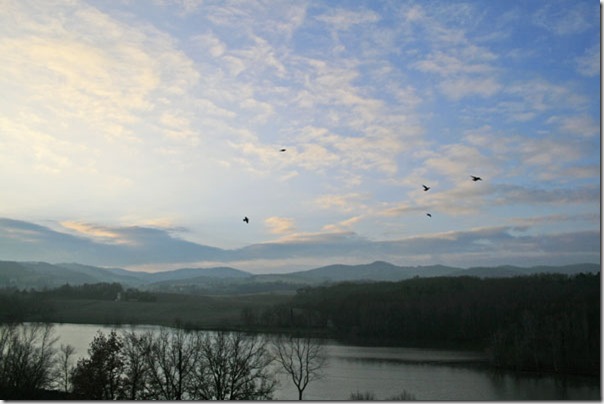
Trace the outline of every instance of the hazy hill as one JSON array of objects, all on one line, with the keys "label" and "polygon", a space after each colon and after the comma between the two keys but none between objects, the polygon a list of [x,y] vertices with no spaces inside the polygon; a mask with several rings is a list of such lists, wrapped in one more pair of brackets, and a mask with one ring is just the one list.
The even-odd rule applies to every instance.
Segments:
[{"label": "hazy hill", "polygon": [[12,286],[22,288],[38,288],[59,286],[68,282],[76,284],[97,282],[94,277],[64,268],[42,262],[24,262],[0,261],[0,285],[5,286]]},{"label": "hazy hill", "polygon": [[119,268],[102,268],[74,263],[52,264],[41,262],[24,262],[0,261],[0,287],[34,288],[55,287],[65,284],[78,285],[86,283],[119,283],[126,287],[160,290],[176,290],[196,292],[213,290],[218,293],[222,290],[231,293],[238,291],[273,291],[278,289],[291,290],[301,286],[346,281],[397,281],[417,277],[457,276],[494,277],[508,277],[544,273],[576,274],[582,272],[598,273],[601,267],[596,264],[579,264],[563,266],[544,266],[522,267],[511,266],[460,268],[439,265],[429,266],[399,266],[382,261],[358,265],[331,265],[304,271],[290,273],[255,275],[248,272],[229,267],[203,268],[184,268],[154,273],[130,271]]},{"label": "hazy hill", "polygon": [[251,277],[250,273],[232,268],[187,268],[157,273],[130,271],[119,268],[103,268],[73,263],[52,264],[41,262],[24,262],[0,261],[0,287],[36,288],[53,287],[59,286],[64,284],[79,285],[86,283],[119,283],[126,287],[141,287],[157,282],[180,281],[200,277],[226,279],[233,279]]},{"label": "hazy hill", "polygon": [[111,283],[115,282],[124,284],[125,285],[134,285],[138,284],[145,279],[146,274],[138,272],[130,271],[118,268],[102,268],[91,266],[74,263],[61,263],[53,266],[61,268],[66,268],[78,273],[84,274],[95,279],[95,282],[104,282]]},{"label": "hazy hill", "polygon": [[426,266],[398,266],[382,261],[377,261],[370,264],[354,265],[331,265],[305,271],[295,272],[287,275],[294,276],[299,279],[316,282],[366,281],[396,281],[408,279],[415,277],[460,276],[472,276],[484,278],[489,277],[508,277],[546,273],[574,274],[579,273],[596,273],[600,271],[600,266],[596,264],[578,264],[562,266],[535,266],[526,268],[513,266],[483,267],[476,267],[465,269],[440,265]]},{"label": "hazy hill", "polygon": [[201,277],[215,278],[238,279],[250,277],[253,275],[252,274],[244,271],[228,267],[216,267],[214,268],[185,268],[169,271],[160,272],[149,274],[146,278],[146,282],[156,282],[189,279]]},{"label": "hazy hill", "polygon": [[462,269],[438,265],[431,266],[409,267],[397,266],[387,262],[381,261],[376,261],[370,264],[352,265],[331,265],[310,270],[297,272],[290,274],[301,278],[318,282],[361,281],[365,280],[384,281],[395,281],[407,279],[417,276],[424,277],[431,277],[448,275]]},{"label": "hazy hill", "polygon": [[10,261],[0,261],[0,286],[12,286],[20,282],[22,282],[36,276],[35,272],[16,262]]}]

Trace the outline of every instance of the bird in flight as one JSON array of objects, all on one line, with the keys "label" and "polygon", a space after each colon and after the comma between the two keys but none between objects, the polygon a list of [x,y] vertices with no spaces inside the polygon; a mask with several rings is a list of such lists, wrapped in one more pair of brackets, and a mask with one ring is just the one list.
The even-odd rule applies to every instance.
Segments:
[{"label": "bird in flight", "polygon": [[249,223],[249,219],[247,216],[243,218],[243,221],[247,223]]},{"label": "bird in flight", "polygon": [[431,217],[433,216],[429,213],[427,213],[425,214],[429,217]]},{"label": "bird in flight", "polygon": [[424,192],[425,191],[427,191],[431,188],[427,186],[422,184]]},{"label": "bird in flight", "polygon": [[287,149],[284,148],[280,149],[280,152],[285,152],[286,150]]},{"label": "bird in flight", "polygon": [[477,182],[475,181],[480,181],[483,179],[477,176],[470,175],[472,179],[472,181]]}]

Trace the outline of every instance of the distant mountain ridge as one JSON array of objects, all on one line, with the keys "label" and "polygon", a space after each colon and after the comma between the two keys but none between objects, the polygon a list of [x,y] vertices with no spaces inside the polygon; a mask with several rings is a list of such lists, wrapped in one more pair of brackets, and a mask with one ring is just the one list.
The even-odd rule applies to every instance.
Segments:
[{"label": "distant mountain ridge", "polygon": [[296,275],[301,278],[322,281],[336,282],[341,281],[393,281],[407,279],[416,276],[432,277],[437,276],[445,276],[461,269],[439,265],[414,267],[407,267],[399,266],[383,261],[376,261],[370,264],[350,265],[337,264],[304,271],[295,272],[288,275]]},{"label": "distant mountain ridge", "polygon": [[460,276],[491,277],[507,277],[546,273],[574,274],[581,273],[600,273],[600,265],[587,263],[561,266],[544,266],[522,267],[510,266],[459,268],[440,265],[424,266],[399,266],[383,261],[377,261],[368,264],[352,265],[335,264],[303,271],[289,273],[267,274],[256,275],[245,271],[229,267],[197,268],[186,268],[154,273],[131,271],[119,268],[103,268],[73,263],[51,264],[43,262],[28,262],[0,261],[0,287],[35,288],[48,288],[57,287],[67,283],[77,285],[86,283],[113,282],[121,283],[125,287],[134,287],[148,289],[181,285],[194,285],[211,287],[229,284],[237,285],[246,284],[286,284],[295,285],[308,285],[348,281],[398,281],[415,277]]}]

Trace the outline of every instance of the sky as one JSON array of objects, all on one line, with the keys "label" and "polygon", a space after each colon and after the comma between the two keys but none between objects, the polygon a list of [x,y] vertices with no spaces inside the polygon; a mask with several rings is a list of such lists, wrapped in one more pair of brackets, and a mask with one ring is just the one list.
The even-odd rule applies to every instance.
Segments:
[{"label": "sky", "polygon": [[594,0],[492,1],[337,1],[272,0],[268,1],[156,0],[53,1],[0,0],[0,260],[70,262],[153,272],[184,267],[230,266],[255,273],[283,273],[331,264],[362,264],[380,260],[403,266],[448,265],[461,267],[511,265],[557,265],[601,261],[600,4]]}]

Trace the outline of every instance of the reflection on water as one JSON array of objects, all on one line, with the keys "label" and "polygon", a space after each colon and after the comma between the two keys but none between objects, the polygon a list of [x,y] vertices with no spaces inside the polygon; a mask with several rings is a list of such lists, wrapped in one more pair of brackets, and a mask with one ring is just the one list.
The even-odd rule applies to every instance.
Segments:
[{"label": "reflection on water", "polygon": [[76,349],[74,357],[77,359],[88,356],[87,350],[94,337],[100,329],[106,335],[113,329],[120,330],[131,330],[131,329],[142,332],[149,330],[159,330],[159,327],[155,326],[139,325],[131,327],[129,326],[123,326],[119,328],[108,326],[89,324],[55,324],[55,332],[58,337],[60,337],[58,344],[71,345]]},{"label": "reflection on water", "polygon": [[[309,384],[304,393],[304,400],[347,400],[354,392],[372,392],[377,399],[384,399],[398,395],[405,390],[420,400],[490,401],[533,400],[601,400],[599,379],[574,377],[560,378],[549,376],[537,377],[533,375],[504,372],[494,372],[479,362],[485,357],[478,352],[379,347],[359,347],[329,343],[327,347],[328,361],[324,378]],[[112,327],[93,325],[57,324],[56,332],[60,339],[59,343],[70,344],[76,348],[76,357],[87,357],[87,348],[99,329],[108,334]],[[297,391],[291,382],[280,375],[280,384],[274,398],[282,400],[297,400]],[[160,329],[155,326],[137,326],[133,329],[143,331]]]},{"label": "reflection on water", "polygon": [[503,397],[507,400],[571,400],[575,401],[582,400],[600,400],[600,392],[599,381],[591,378],[572,377],[570,378],[556,378],[549,376],[542,376],[528,375],[518,376],[508,372],[504,374],[496,373],[491,373],[489,379],[495,395]]},{"label": "reflection on water", "polygon": [[415,348],[368,347],[356,346],[348,346],[340,344],[330,344],[328,347],[331,357],[353,361],[383,361],[413,363],[453,363],[486,362],[486,355],[480,352],[472,351],[458,351]]}]

